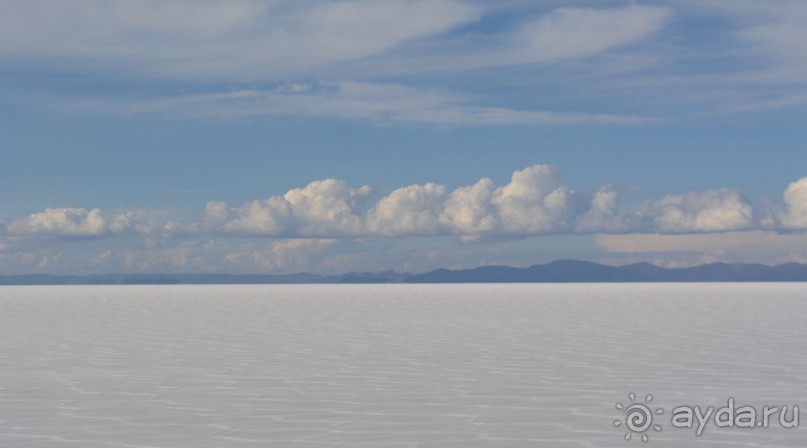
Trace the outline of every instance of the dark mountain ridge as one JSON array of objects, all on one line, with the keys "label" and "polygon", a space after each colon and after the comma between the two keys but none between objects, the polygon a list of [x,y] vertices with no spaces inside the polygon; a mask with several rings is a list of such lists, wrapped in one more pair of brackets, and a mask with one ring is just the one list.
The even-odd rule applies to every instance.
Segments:
[{"label": "dark mountain ridge", "polygon": [[548,264],[519,268],[500,266],[492,266],[458,270],[448,270],[442,269],[423,274],[411,275],[404,280],[409,283],[492,283],[551,282],[555,283],[574,282],[755,282],[778,281],[807,281],[807,265],[795,263],[772,266],[757,264],[733,263],[717,263],[685,268],[666,268],[646,263],[639,263],[621,266],[608,266],[590,262],[570,260],[560,260]]},{"label": "dark mountain ridge", "polygon": [[621,266],[609,266],[586,261],[561,260],[549,263],[522,268],[503,266],[488,266],[457,270],[439,269],[421,274],[398,273],[393,271],[373,272],[354,272],[337,275],[324,275],[305,273],[282,275],[243,274],[121,274],[99,275],[56,275],[40,274],[0,276],[0,285],[74,285],[107,284],[296,284],[317,283],[321,284],[408,283],[553,283],[592,282],[786,282],[807,281],[807,264],[789,263],[776,266],[740,263],[716,263],[684,268],[666,268],[647,263],[639,263]]}]

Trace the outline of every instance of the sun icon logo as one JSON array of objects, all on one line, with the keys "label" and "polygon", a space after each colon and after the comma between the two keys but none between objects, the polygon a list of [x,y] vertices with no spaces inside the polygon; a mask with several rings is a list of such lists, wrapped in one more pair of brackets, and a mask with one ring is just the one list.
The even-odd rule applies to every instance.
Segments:
[{"label": "sun icon logo", "polygon": [[653,399],[652,395],[647,395],[644,403],[637,403],[635,394],[631,393],[627,395],[631,402],[627,407],[621,403],[616,403],[616,409],[624,413],[624,418],[614,421],[614,426],[619,427],[624,424],[628,431],[625,435],[625,440],[631,440],[634,434],[641,435],[642,442],[648,442],[649,438],[648,432],[652,429],[657,432],[662,431],[662,426],[653,424],[654,415],[662,415],[665,410],[658,408],[652,411],[649,406]]}]

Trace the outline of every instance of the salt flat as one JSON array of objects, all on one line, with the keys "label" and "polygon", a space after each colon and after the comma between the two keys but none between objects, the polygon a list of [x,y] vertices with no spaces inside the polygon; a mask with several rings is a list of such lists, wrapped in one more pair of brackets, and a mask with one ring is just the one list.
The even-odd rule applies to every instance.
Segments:
[{"label": "salt flat", "polygon": [[[807,285],[799,284],[623,284],[545,285],[337,285],[0,287],[0,447],[374,447],[427,448],[619,447],[624,446],[807,447],[807,428],[707,429],[700,438],[692,431],[669,428],[669,410],[678,405],[724,405],[729,396],[752,405],[800,405],[807,409]],[[624,441],[625,429],[612,426],[623,415],[613,406],[630,392],[654,395],[653,405],[665,408],[662,431],[649,433],[650,442]]]}]

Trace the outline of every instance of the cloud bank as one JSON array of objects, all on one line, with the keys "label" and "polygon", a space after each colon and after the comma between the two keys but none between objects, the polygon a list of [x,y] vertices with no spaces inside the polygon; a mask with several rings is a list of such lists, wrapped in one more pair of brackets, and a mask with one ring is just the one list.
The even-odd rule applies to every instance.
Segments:
[{"label": "cloud bank", "polygon": [[535,165],[514,172],[508,183],[498,186],[489,178],[483,178],[473,184],[452,189],[434,182],[404,186],[380,195],[369,186],[354,187],[339,179],[318,180],[280,195],[234,205],[219,201],[208,201],[199,222],[181,225],[171,220],[161,222],[152,214],[140,211],[107,213],[97,208],[49,208],[1,226],[6,236],[21,237],[43,236],[98,237],[120,234],[157,235],[222,235],[240,237],[305,238],[344,238],[442,236],[477,237],[520,237],[556,234],[690,234],[753,230],[807,230],[807,176],[790,184],[784,192],[782,209],[774,213],[757,208],[738,190],[725,188],[672,195],[624,210],[619,209],[619,194],[607,185],[592,193],[576,190],[565,183],[555,168],[549,165]]},{"label": "cloud bank", "polygon": [[[138,210],[110,212],[95,208],[48,208],[25,217],[0,222],[0,268],[19,272],[42,271],[76,272],[72,266],[78,256],[87,270],[191,272],[293,272],[311,269],[321,272],[345,272],[357,266],[372,270],[382,266],[414,271],[423,266],[437,267],[503,263],[516,259],[533,260],[513,241],[536,245],[532,236],[553,235],[537,241],[556,241],[562,246],[581,235],[594,235],[595,245],[611,254],[703,254],[688,264],[726,259],[726,253],[752,260],[755,255],[776,261],[807,260],[807,176],[787,185],[779,208],[754,205],[740,190],[724,188],[671,195],[626,207],[621,205],[618,191],[606,185],[592,192],[575,190],[551,165],[535,165],[513,172],[509,180],[499,185],[489,177],[455,189],[435,182],[409,185],[381,193],[368,186],[353,186],[339,179],[321,179],[285,193],[234,205],[214,200],[208,202],[195,222],[179,223],[164,215]],[[65,250],[64,244],[81,241],[81,248]],[[459,245],[442,250],[447,239]],[[658,261],[672,266],[681,261]],[[378,259],[390,250],[389,258]]]},{"label": "cloud bank", "polygon": [[[631,210],[620,211],[618,193],[606,185],[592,194],[576,190],[565,184],[553,166],[536,165],[514,172],[508,183],[497,187],[491,178],[484,178],[471,185],[449,190],[444,184],[430,183],[410,185],[393,190],[373,202],[369,200],[373,190],[368,186],[353,188],[343,181],[332,179],[313,182],[303,188],[294,189],[285,194],[234,206],[221,202],[209,202],[199,227],[205,232],[242,236],[291,237],[387,237],[456,235],[485,237],[560,234],[603,234],[648,233],[674,234],[722,232],[772,227],[739,190],[719,189],[667,196]],[[807,177],[790,185],[785,193],[785,209],[774,226],[791,229],[807,227]]]}]

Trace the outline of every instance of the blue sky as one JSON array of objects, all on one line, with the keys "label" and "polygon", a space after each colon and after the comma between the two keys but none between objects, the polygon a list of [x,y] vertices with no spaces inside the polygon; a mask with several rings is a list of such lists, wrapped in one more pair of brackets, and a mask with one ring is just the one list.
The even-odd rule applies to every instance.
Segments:
[{"label": "blue sky", "polygon": [[491,264],[529,265],[564,257],[616,264],[643,260],[675,267],[714,261],[780,262],[807,261],[807,80],[807,4],[799,1],[527,1],[398,0],[350,1],[8,0],[0,8],[0,273],[209,272],[336,272],[391,269],[412,271]]}]

